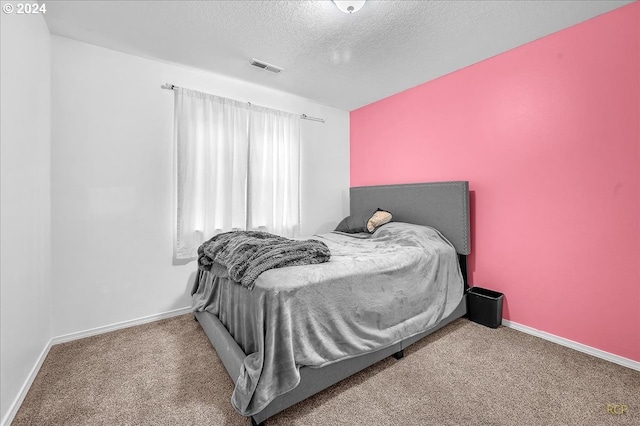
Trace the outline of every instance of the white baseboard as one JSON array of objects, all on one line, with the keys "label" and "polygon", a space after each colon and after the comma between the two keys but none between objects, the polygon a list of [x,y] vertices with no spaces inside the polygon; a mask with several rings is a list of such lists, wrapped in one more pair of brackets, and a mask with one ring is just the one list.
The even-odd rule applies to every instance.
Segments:
[{"label": "white baseboard", "polygon": [[83,338],[143,324],[173,317],[193,312],[191,307],[186,307],[162,313],[148,316],[82,331],[55,337],[49,340],[29,374],[24,384],[1,423],[2,426],[9,426],[17,413],[48,354],[51,347],[56,344],[63,343]]},{"label": "white baseboard", "polygon": [[50,339],[42,351],[35,364],[31,370],[26,380],[2,421],[2,426],[8,426],[12,422],[29,390],[35,378],[46,358],[52,345],[51,341]]},{"label": "white baseboard", "polygon": [[598,349],[536,329],[511,321],[503,319],[502,321],[502,325],[558,344],[593,356],[640,372],[640,362],[636,361],[620,356]]},{"label": "white baseboard", "polygon": [[189,313],[193,309],[190,307],[186,307],[162,313],[151,315],[136,319],[124,321],[117,323],[86,330],[63,335],[52,338],[52,345],[63,343],[109,332],[122,329],[140,325]]}]

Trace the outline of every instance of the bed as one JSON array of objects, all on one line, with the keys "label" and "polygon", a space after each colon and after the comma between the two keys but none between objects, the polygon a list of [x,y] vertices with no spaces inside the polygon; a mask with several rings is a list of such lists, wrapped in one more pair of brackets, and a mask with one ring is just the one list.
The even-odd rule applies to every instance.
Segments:
[{"label": "bed", "polygon": [[[268,418],[375,363],[389,356],[401,358],[406,347],[466,314],[467,258],[470,252],[469,196],[468,181],[454,181],[350,188],[350,208],[352,215],[382,208],[392,211],[393,221],[375,231],[371,237],[377,250],[386,248],[381,241],[402,237],[401,246],[415,234],[435,239],[441,236],[451,250],[447,251],[437,274],[430,278],[441,286],[433,292],[443,300],[415,315],[415,320],[380,325],[380,314],[374,327],[360,327],[358,312],[362,307],[349,297],[349,285],[337,286],[338,280],[324,275],[328,267],[333,271],[345,270],[344,261],[355,270],[363,263],[341,256],[340,247],[352,247],[355,252],[370,242],[357,242],[358,238],[334,233],[318,236],[326,240],[336,254],[334,264],[289,267],[262,274],[278,284],[256,280],[256,288],[250,290],[203,271],[199,272],[193,291],[195,317],[207,335],[230,376],[237,385],[231,402],[238,412],[251,418],[253,424],[261,424]],[[379,287],[380,295],[390,288],[384,286],[385,269],[379,276],[368,274],[363,268],[354,279]],[[341,304],[345,299],[353,304],[353,311],[343,319],[329,304]],[[334,335],[331,327],[349,328],[344,337],[322,340],[317,336]],[[402,257],[394,257],[394,248],[376,262],[402,263]],[[422,270],[398,267],[412,280],[418,281]],[[331,292],[310,300],[320,287],[331,287]],[[256,392],[250,402],[243,393]],[[282,294],[289,291],[296,296],[284,299]],[[357,299],[358,288],[353,287],[353,300]],[[451,257],[458,275],[451,272]],[[309,280],[309,284],[296,287],[302,280]],[[395,296],[379,303],[393,303]],[[310,336],[305,341],[297,335]],[[309,340],[320,347],[310,347]],[[275,328],[283,330],[276,333],[270,332]],[[436,297],[430,294],[425,299]]]}]

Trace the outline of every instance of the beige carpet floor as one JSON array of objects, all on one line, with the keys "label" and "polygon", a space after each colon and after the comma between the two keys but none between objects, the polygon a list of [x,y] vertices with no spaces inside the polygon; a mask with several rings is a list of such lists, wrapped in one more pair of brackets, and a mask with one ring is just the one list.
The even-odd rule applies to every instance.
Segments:
[{"label": "beige carpet floor", "polygon": [[[358,425],[640,425],[640,372],[607,362],[505,327],[492,329],[461,319],[406,349],[403,360],[388,358],[268,420],[267,425]],[[250,420],[237,414],[230,405],[233,384],[204,333],[191,314],[53,346],[15,418],[12,425],[250,425]],[[609,404],[624,404],[627,408],[623,415],[620,408]]]}]

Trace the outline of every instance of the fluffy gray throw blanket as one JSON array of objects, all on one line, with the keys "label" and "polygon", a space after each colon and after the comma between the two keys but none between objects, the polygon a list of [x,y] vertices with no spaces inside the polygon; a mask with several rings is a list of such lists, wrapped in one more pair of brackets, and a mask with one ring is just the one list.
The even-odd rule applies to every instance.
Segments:
[{"label": "fluffy gray throw blanket", "polygon": [[216,235],[201,245],[198,250],[198,261],[199,269],[209,271],[213,270],[220,272],[249,289],[253,288],[254,282],[261,273],[270,269],[288,266],[305,265],[327,262],[330,257],[330,252],[325,243],[317,240],[292,240],[265,232],[255,231],[233,231]]}]

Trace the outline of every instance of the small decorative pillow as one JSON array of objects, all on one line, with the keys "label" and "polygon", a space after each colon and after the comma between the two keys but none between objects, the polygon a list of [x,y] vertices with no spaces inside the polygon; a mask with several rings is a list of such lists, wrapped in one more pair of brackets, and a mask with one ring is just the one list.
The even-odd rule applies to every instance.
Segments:
[{"label": "small decorative pillow", "polygon": [[350,215],[342,220],[334,230],[337,231],[347,233],[364,233],[366,232],[371,233],[380,226],[389,222],[392,218],[391,213],[378,208],[374,213]]},{"label": "small decorative pillow", "polygon": [[368,232],[372,233],[379,227],[385,224],[390,222],[392,219],[392,214],[389,212],[378,208],[376,212],[370,218],[367,223],[367,228]]},{"label": "small decorative pillow", "polygon": [[368,232],[366,226],[371,214],[361,215],[351,215],[343,219],[334,230],[337,231],[347,233],[359,233]]}]

